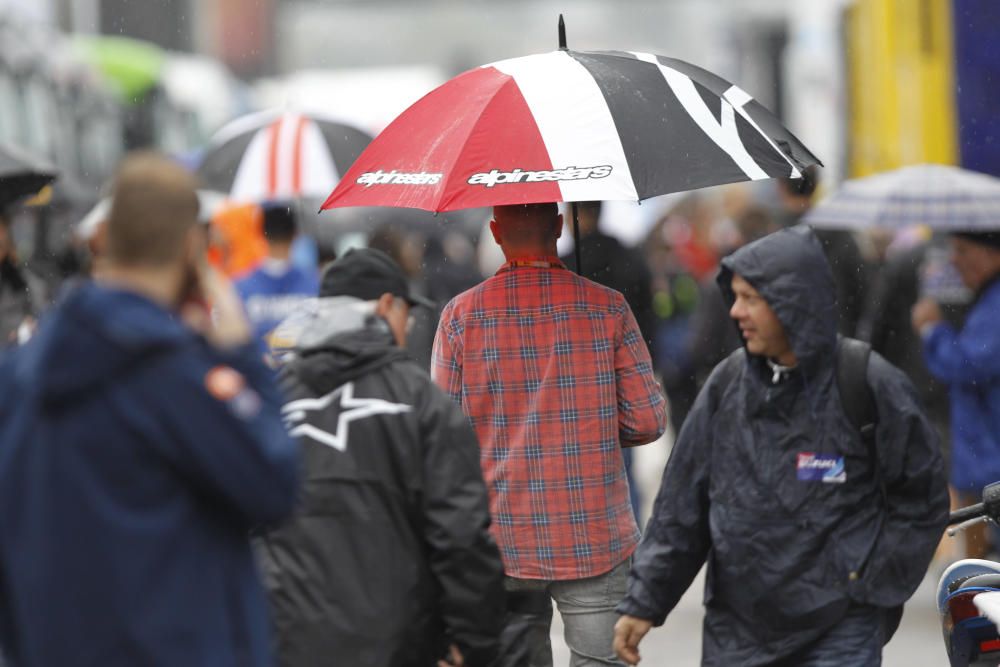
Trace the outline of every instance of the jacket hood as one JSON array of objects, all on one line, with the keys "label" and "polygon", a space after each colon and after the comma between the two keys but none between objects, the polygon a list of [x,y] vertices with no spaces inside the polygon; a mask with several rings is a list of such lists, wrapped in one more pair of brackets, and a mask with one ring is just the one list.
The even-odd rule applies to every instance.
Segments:
[{"label": "jacket hood", "polygon": [[67,294],[59,305],[43,321],[38,333],[21,352],[22,362],[40,385],[42,396],[49,400],[58,400],[88,392],[105,383],[115,381],[121,372],[151,355],[192,342],[197,337],[173,313],[137,293],[105,287],[94,283],[84,283]]},{"label": "jacket hood", "polygon": [[727,307],[731,308],[735,300],[731,285],[733,275],[738,274],[746,280],[763,296],[783,325],[799,364],[805,368],[814,368],[831,358],[836,345],[837,323],[835,288],[831,269],[818,239],[811,229],[802,224],[773,233],[741,248],[722,260],[717,281],[726,301]]},{"label": "jacket hood", "polygon": [[287,360],[286,369],[301,379],[305,384],[318,393],[325,393],[393,361],[408,358],[406,351],[398,347],[387,323],[373,314],[369,303],[352,297],[327,297],[312,300],[296,313],[282,322],[271,337],[271,348],[276,357]]}]

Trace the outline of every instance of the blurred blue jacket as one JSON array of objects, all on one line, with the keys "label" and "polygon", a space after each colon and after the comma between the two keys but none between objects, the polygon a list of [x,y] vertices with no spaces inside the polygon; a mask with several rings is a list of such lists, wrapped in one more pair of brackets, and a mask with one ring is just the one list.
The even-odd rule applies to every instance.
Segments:
[{"label": "blurred blue jacket", "polygon": [[272,664],[266,604],[247,540],[251,527],[285,518],[295,504],[299,452],[282,425],[278,390],[255,345],[224,353],[217,352],[160,306],[136,294],[86,284],[70,294],[45,318],[35,338],[0,361],[0,639],[8,659],[16,666],[183,665],[187,667],[260,667]]},{"label": "blurred blue jacket", "polygon": [[935,377],[949,385],[951,416],[952,451],[951,462],[951,485],[958,490],[978,495],[986,484],[1000,480],[1000,275],[981,289],[960,332],[947,323],[938,324],[931,329],[924,342],[927,367]]},{"label": "blurred blue jacket", "polygon": [[275,327],[301,307],[305,299],[317,297],[319,286],[317,273],[308,271],[291,264],[285,264],[266,260],[263,264],[237,281],[235,285],[257,336],[263,341]]}]

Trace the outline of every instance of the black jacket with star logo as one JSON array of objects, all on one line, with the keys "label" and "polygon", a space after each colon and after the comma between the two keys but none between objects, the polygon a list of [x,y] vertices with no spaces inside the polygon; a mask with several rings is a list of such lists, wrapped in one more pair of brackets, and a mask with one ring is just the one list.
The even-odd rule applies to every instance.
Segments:
[{"label": "black jacket with star logo", "polygon": [[274,621],[278,663],[283,667],[303,667],[338,664],[360,667],[395,667],[435,665],[450,643],[457,644],[469,666],[486,665],[493,659],[504,611],[503,574],[498,551],[490,536],[487,493],[480,469],[478,442],[465,416],[431,381],[427,373],[398,348],[383,320],[367,317],[356,327],[341,310],[336,316],[315,318],[328,334],[314,337],[280,372],[287,402],[282,411],[291,433],[300,438],[304,466],[301,498],[296,516],[259,539],[260,554]]}]

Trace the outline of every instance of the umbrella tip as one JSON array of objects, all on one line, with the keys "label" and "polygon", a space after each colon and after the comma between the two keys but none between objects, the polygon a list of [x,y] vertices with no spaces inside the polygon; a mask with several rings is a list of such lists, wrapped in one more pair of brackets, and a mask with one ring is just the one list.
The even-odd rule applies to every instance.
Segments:
[{"label": "umbrella tip", "polygon": [[558,30],[559,50],[567,50],[567,45],[565,24],[563,15],[560,13],[558,23]]}]

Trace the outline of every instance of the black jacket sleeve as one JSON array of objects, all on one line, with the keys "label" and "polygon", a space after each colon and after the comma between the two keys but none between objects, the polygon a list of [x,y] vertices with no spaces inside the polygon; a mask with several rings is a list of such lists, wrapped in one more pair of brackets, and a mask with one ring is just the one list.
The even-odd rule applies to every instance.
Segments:
[{"label": "black jacket sleeve", "polygon": [[867,378],[873,390],[879,415],[876,440],[881,477],[885,487],[888,512],[860,578],[851,583],[852,599],[886,608],[902,604],[912,595],[922,580],[946,525],[949,507],[947,484],[936,432],[919,406],[913,386],[901,371],[892,366],[876,353],[871,354]]},{"label": "black jacket sleeve", "polygon": [[424,490],[422,506],[425,539],[428,549],[430,567],[440,587],[442,616],[453,639],[460,649],[469,667],[485,666],[494,658],[502,628],[505,604],[503,569],[498,550],[489,532],[490,521],[487,492],[480,466],[478,443],[474,431],[462,411],[436,387],[429,384],[428,390],[420,401],[420,418],[423,446]]},{"label": "black jacket sleeve", "polygon": [[652,621],[660,626],[690,585],[705,561],[711,545],[708,496],[714,395],[720,388],[720,372],[718,367],[698,396],[674,444],[643,540],[635,554],[626,596],[616,609],[621,613]]}]

